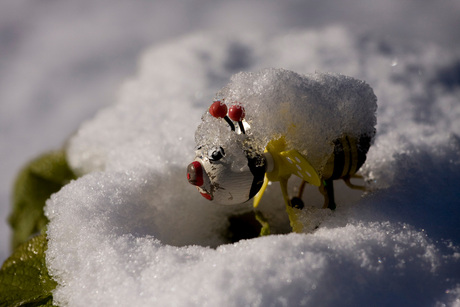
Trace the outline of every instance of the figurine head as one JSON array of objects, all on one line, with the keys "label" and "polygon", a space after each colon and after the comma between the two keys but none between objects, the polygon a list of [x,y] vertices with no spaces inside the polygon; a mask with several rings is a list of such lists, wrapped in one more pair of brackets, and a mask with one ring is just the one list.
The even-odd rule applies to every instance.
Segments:
[{"label": "figurine head", "polygon": [[[187,166],[187,178],[189,182],[197,187],[202,196],[219,204],[237,204],[245,202],[252,198],[260,189],[263,183],[266,169],[266,162],[264,156],[251,151],[249,145],[248,138],[228,138],[226,143],[219,146],[204,144],[197,147],[195,160]],[[216,118],[222,118],[227,122],[231,129],[228,133],[236,133],[233,121],[237,122],[240,134],[245,134],[243,121],[245,114],[244,107],[237,105],[232,106],[229,111],[227,117],[227,106],[220,101],[216,101],[210,106],[209,113]]]}]

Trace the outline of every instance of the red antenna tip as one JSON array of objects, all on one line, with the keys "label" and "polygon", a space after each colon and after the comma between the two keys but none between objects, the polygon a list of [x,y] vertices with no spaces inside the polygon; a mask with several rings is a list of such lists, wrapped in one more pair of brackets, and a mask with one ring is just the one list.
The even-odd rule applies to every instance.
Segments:
[{"label": "red antenna tip", "polygon": [[243,120],[245,116],[245,110],[243,106],[239,105],[235,105],[231,106],[228,112],[228,116],[234,121],[238,121],[238,122]]},{"label": "red antenna tip", "polygon": [[223,102],[219,101],[214,101],[212,105],[210,106],[209,111],[212,116],[218,118],[224,118],[227,114],[227,107]]}]

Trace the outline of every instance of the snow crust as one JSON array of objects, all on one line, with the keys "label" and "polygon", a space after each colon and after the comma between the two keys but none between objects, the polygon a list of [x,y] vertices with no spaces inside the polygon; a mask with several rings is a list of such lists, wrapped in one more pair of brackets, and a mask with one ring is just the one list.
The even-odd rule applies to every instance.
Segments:
[{"label": "snow crust", "polygon": [[[410,50],[386,50],[378,39],[362,39],[338,26],[312,31],[305,30],[270,36],[252,34],[231,38],[212,33],[191,35],[147,50],[141,59],[138,75],[124,84],[114,105],[102,111],[93,119],[83,124],[68,146],[68,157],[72,167],[84,176],[66,186],[48,201],[46,211],[49,218],[47,263],[50,271],[59,284],[53,295],[56,303],[71,306],[144,306],[338,306],[375,305],[458,306],[460,302],[460,236],[458,232],[459,203],[457,184],[460,172],[460,123],[459,84],[438,81],[447,76],[460,55],[429,45]],[[203,113],[209,106],[217,91],[230,81],[230,76],[241,71],[256,71],[268,67],[281,67],[304,75],[318,71],[340,73],[364,80],[372,87],[379,101],[377,135],[362,171],[370,192],[358,198],[348,190],[339,190],[336,211],[321,218],[321,225],[314,233],[305,234],[281,234],[227,244],[224,235],[231,214],[250,210],[250,204],[232,207],[216,206],[201,197],[185,178],[185,167],[194,157],[194,134]],[[278,188],[274,184],[267,191],[260,205],[274,218],[275,230],[282,233],[286,222],[283,202]],[[315,189],[309,189],[305,198],[310,206],[316,206]],[[315,215],[306,211],[302,219],[306,222]]]}]

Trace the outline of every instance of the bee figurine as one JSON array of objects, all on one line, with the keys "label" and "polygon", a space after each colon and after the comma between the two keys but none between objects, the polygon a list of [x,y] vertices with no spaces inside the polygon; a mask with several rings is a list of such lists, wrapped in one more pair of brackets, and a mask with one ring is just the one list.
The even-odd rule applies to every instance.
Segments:
[{"label": "bee figurine", "polygon": [[[202,196],[211,201],[221,204],[238,204],[253,199],[254,207],[257,207],[269,182],[280,182],[280,186],[292,225],[294,220],[292,208],[303,209],[302,193],[306,183],[317,186],[325,199],[323,208],[336,209],[332,180],[343,179],[350,188],[363,188],[351,184],[350,179],[364,163],[375,134],[377,100],[370,86],[362,81],[338,74],[318,73],[303,76],[291,71],[280,69],[268,69],[253,73],[240,73],[232,77],[232,82],[217,93],[217,98],[203,116],[195,135],[197,146],[195,160],[187,166],[187,180],[197,187]],[[288,192],[288,180],[293,174],[302,179],[298,195],[291,198]]]}]

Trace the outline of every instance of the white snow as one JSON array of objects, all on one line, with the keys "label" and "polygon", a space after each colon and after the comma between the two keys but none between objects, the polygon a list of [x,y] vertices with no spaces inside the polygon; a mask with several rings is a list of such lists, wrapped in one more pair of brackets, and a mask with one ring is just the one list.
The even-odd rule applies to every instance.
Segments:
[{"label": "white snow", "polygon": [[[117,102],[83,125],[68,144],[68,155],[72,166],[84,176],[66,186],[47,202],[49,247],[46,264],[60,284],[54,293],[55,303],[73,306],[153,305],[158,306],[297,306],[412,305],[423,306],[459,304],[459,247],[458,222],[459,210],[456,183],[460,168],[458,83],[451,87],[437,81],[458,58],[458,54],[445,52],[441,62],[430,58],[443,51],[434,45],[422,49],[402,50],[398,53],[398,64],[394,66],[394,54],[378,49],[379,40],[360,41],[358,37],[338,26],[318,30],[307,30],[269,36],[255,33],[225,38],[215,33],[198,33],[149,49],[144,53],[137,76],[123,84]],[[319,229],[309,234],[281,234],[227,244],[224,237],[229,215],[250,210],[251,204],[232,207],[215,205],[202,198],[185,178],[185,167],[194,157],[194,132],[204,111],[208,108],[217,90],[227,83],[235,70],[253,71],[273,66],[291,69],[303,74],[319,71],[338,72],[364,80],[372,86],[378,99],[377,136],[363,171],[372,192],[361,197],[338,186],[337,198],[338,208],[333,214],[318,215],[319,210],[306,211],[302,217],[307,224],[310,218],[322,220]],[[286,219],[279,187],[272,185],[259,206],[276,217],[275,230],[285,233]],[[317,189],[309,189],[304,197],[308,206],[320,206]],[[281,47],[280,43],[297,47],[292,57]],[[255,56],[245,58],[240,50]]]}]

